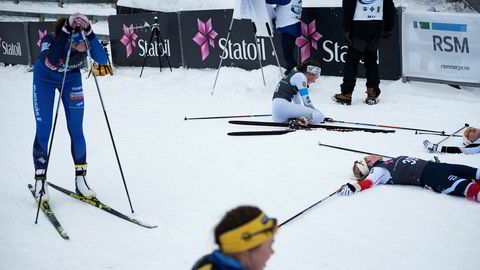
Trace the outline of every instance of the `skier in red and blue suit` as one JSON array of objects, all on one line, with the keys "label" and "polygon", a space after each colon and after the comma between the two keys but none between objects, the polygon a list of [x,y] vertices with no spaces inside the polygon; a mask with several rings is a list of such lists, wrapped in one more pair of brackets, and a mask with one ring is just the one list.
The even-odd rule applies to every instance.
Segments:
[{"label": "skier in red and blue suit", "polygon": [[[95,192],[86,184],[86,144],[83,132],[84,100],[83,90],[80,70],[87,56],[86,45],[81,30],[88,41],[88,48],[93,59],[100,64],[107,64],[108,59],[103,47],[98,40],[92,30],[89,20],[85,15],[74,14],[67,18],[61,18],[57,20],[55,27],[55,36],[47,35],[41,41],[41,51],[34,66],[33,83],[33,106],[36,123],[36,133],[33,146],[33,156],[35,171],[35,189],[37,200],[42,184],[46,178],[46,171],[49,139],[51,131],[55,96],[55,88],[60,92],[66,69],[65,80],[61,97],[66,117],[68,130],[71,140],[71,152],[76,170],[76,192],[87,197],[95,197]],[[66,67],[67,55],[71,41],[72,45],[68,65]],[[48,194],[46,188],[41,200],[48,200]]]}]

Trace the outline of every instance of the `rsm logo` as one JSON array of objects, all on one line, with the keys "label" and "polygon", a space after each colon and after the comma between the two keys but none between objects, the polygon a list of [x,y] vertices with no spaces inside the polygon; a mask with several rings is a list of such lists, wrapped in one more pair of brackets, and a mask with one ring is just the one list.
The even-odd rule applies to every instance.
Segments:
[{"label": "rsm logo", "polygon": [[432,35],[433,50],[436,51],[446,52],[461,53],[470,53],[468,39],[469,38],[465,37],[459,38],[459,37],[447,34],[450,32],[461,33],[463,37],[467,31],[467,24],[449,23],[430,22],[420,21],[414,21],[412,26],[416,29],[423,30],[432,30],[436,32],[436,34]]},{"label": "rsm logo", "polygon": [[465,36],[461,41],[458,37],[452,36],[445,36],[433,35],[433,47],[434,51],[454,52],[455,53],[470,53],[469,48],[468,40]]}]

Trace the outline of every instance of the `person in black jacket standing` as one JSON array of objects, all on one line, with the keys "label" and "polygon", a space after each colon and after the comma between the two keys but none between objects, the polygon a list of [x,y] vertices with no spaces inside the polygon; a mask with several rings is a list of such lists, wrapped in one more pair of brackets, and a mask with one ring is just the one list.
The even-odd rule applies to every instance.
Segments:
[{"label": "person in black jacket standing", "polygon": [[341,85],[341,93],[337,94],[332,97],[334,101],[342,104],[351,105],[352,94],[355,86],[357,74],[358,65],[363,56],[364,66],[365,64],[367,83],[366,81],[367,92],[367,97],[365,103],[372,105],[377,103],[381,91],[379,87],[380,82],[377,61],[377,54],[380,38],[388,38],[391,34],[393,28],[395,12],[395,7],[392,0],[343,0],[342,4],[344,16],[343,19],[343,27],[345,34],[345,38],[348,48],[344,70],[343,82]]}]

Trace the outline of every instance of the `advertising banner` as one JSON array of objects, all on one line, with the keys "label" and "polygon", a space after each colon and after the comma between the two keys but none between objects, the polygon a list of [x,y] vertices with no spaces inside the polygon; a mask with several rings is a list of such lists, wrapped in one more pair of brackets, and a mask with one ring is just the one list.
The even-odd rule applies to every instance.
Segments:
[{"label": "advertising banner", "polygon": [[[253,21],[245,19],[233,21],[232,30],[227,44],[227,37],[233,10],[208,10],[206,11],[195,11],[181,12],[180,16],[184,61],[185,66],[189,68],[217,68],[220,62],[220,54],[223,59],[222,66],[234,66],[250,70],[260,68],[258,57],[260,57],[263,66],[270,65],[277,65],[270,38],[266,37],[257,37],[258,47],[255,41]],[[279,39],[276,45],[277,51],[281,50]]]},{"label": "advertising banner", "polygon": [[[320,62],[322,69],[322,75],[337,76],[343,76],[343,67],[346,60],[346,55],[348,47],[345,41],[344,32],[342,27],[343,17],[343,13],[342,8],[304,8],[301,21],[302,27],[301,37],[297,38],[296,44],[300,52],[300,61],[316,60]],[[387,39],[381,39],[378,54],[379,73],[381,79],[396,80],[400,78],[401,70],[399,33],[398,16],[396,16],[394,26],[391,37]],[[365,71],[362,61],[358,69],[358,77],[365,77]]]},{"label": "advertising banner", "polygon": [[54,28],[55,22],[51,21],[53,22],[28,22],[28,33],[30,42],[29,47],[30,45],[31,60],[32,58],[32,65],[34,65],[36,60],[36,59],[40,53],[40,42],[42,38],[48,34],[50,34],[54,36]]},{"label": "advertising banner", "polygon": [[27,65],[29,60],[25,30],[23,22],[2,22],[0,25],[0,62],[11,64],[22,64]]},{"label": "advertising banner", "polygon": [[[142,66],[147,44],[151,33],[150,28],[144,27],[145,23],[152,24],[154,16],[158,16],[160,31],[164,40],[161,46],[153,46],[148,49],[147,66],[158,66],[158,51],[162,52],[164,47],[169,53],[173,68],[182,65],[188,68],[217,68],[220,62],[220,56],[223,60],[222,66],[232,66],[250,70],[260,68],[259,57],[263,66],[277,64],[273,48],[269,37],[258,37],[255,43],[253,22],[247,19],[234,20],[228,42],[227,38],[230,24],[232,20],[233,10],[202,10],[200,11],[183,11],[179,13],[155,13],[109,16],[109,24],[113,63],[122,66]],[[312,60],[319,61],[322,67],[322,74],[332,76],[342,76],[347,51],[342,26],[343,12],[341,8],[304,8],[301,21],[302,27],[301,36],[297,38],[296,43],[295,57],[302,62]],[[380,78],[394,80],[399,79],[401,75],[401,69],[398,19],[396,21],[391,38],[380,40],[379,61]],[[274,33],[273,41],[281,66],[286,67],[281,46],[280,35]],[[359,67],[359,77],[364,77],[364,69],[362,63]],[[166,66],[165,59],[162,59],[162,67]]]},{"label": "advertising banner", "polygon": [[[262,58],[262,65],[277,65],[274,54],[269,38],[258,37],[259,44],[258,49],[255,47],[252,23],[248,20],[234,20],[230,37],[230,41],[226,45],[226,40],[232,12],[231,10],[208,10],[204,11],[188,11],[180,13],[180,20],[185,66],[191,68],[217,68],[223,48],[227,48],[222,56],[223,60],[222,66],[234,66],[246,69],[259,69],[258,55]],[[343,76],[343,66],[345,62],[347,47],[345,43],[342,25],[343,12],[341,8],[304,8],[301,21],[302,27],[301,37],[297,38],[295,54],[300,53],[299,58],[301,62],[312,60],[319,61],[322,67],[322,75]],[[400,78],[401,71],[398,22],[396,22],[392,35],[389,39],[382,39],[380,43],[379,56],[379,64],[380,78],[394,80]],[[283,54],[279,35],[275,34],[273,39],[281,66],[286,66],[283,58]],[[363,65],[359,65],[359,77],[364,77],[364,70]]]},{"label": "advertising banner", "polygon": [[[182,59],[179,32],[178,18],[177,13],[146,13],[142,14],[109,16],[109,34],[111,45],[111,50],[113,63],[120,66],[142,66],[146,55],[146,66],[160,67],[159,62],[161,60],[161,67],[168,67],[167,57],[172,67],[177,67],[181,66]],[[155,32],[159,34],[158,43],[155,36]],[[157,22],[154,21],[157,16]]]},{"label": "advertising banner", "polygon": [[406,77],[416,77],[448,81],[474,83],[480,83],[480,14],[423,12],[405,11],[402,18],[402,43],[403,75]]}]

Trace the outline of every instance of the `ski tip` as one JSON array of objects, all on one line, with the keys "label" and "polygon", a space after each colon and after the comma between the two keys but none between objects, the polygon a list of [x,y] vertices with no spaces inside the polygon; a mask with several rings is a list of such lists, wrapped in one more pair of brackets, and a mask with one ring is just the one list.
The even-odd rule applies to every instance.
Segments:
[{"label": "ski tip", "polygon": [[184,120],[187,120],[187,117],[184,117]]}]

